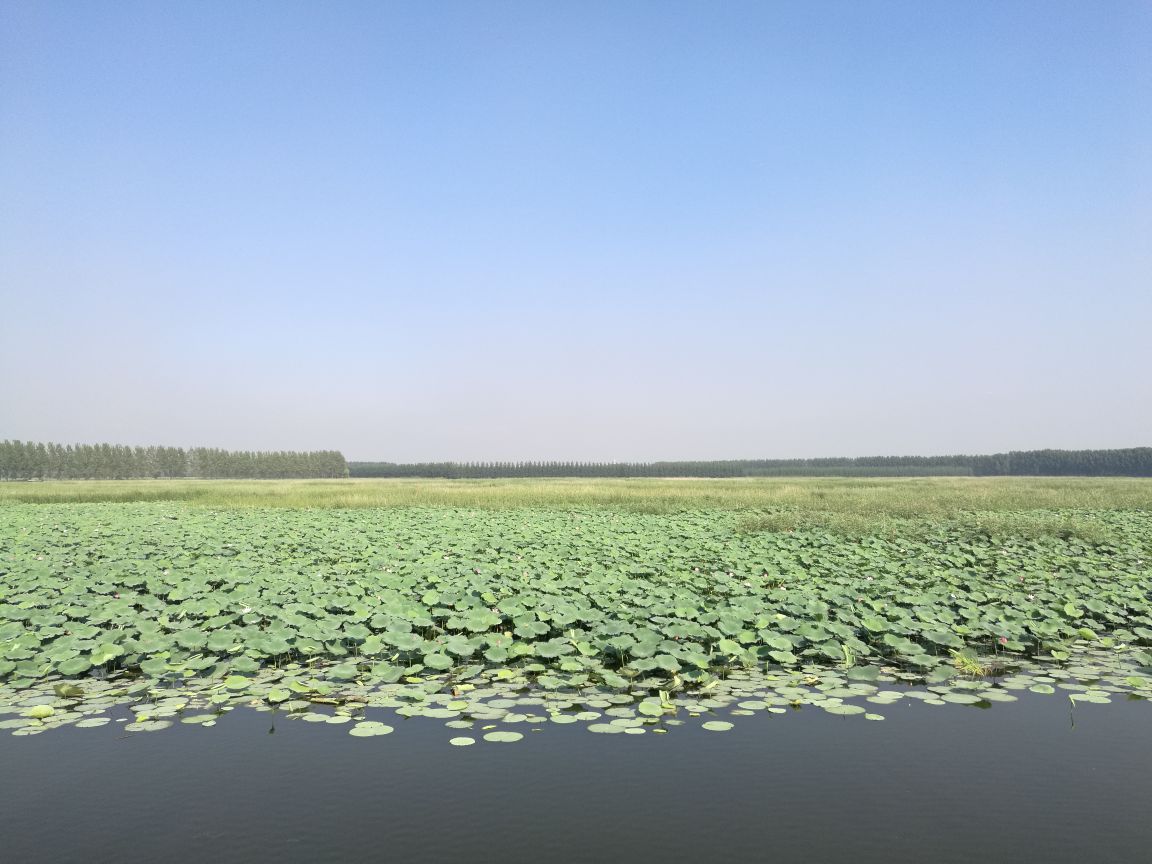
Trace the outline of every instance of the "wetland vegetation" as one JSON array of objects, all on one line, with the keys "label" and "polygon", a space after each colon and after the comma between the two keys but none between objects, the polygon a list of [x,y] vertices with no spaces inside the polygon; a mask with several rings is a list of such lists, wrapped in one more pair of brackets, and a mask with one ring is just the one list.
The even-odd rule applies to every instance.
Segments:
[{"label": "wetland vegetation", "polygon": [[1012,702],[1014,690],[1066,694],[1077,704],[1152,693],[1152,481],[967,479],[664,481],[380,481],[48,483],[6,487],[0,527],[0,726],[23,736],[70,724],[101,725],[118,705],[135,709],[129,731],[155,731],[180,721],[212,725],[226,711],[243,704],[315,721],[345,723],[356,736],[386,735],[394,726],[365,713],[373,709],[446,721],[457,743],[518,741],[521,723],[585,723],[593,732],[667,732],[689,719],[717,732],[747,712],[781,713],[803,706],[880,720],[882,706],[910,697],[927,704]]}]

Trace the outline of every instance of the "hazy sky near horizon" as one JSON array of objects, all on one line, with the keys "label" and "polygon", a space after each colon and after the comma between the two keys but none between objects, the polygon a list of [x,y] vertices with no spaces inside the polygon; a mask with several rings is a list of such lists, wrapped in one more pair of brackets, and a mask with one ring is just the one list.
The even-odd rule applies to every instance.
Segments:
[{"label": "hazy sky near horizon", "polygon": [[1145,2],[811,2],[61,3],[0,1],[0,438],[304,449],[339,448],[351,459],[660,459],[940,453],[1152,445],[1152,4]]}]

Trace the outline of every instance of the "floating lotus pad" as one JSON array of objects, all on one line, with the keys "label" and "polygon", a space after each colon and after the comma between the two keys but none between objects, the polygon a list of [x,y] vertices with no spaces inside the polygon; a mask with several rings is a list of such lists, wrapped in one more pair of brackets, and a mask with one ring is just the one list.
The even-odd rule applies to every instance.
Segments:
[{"label": "floating lotus pad", "polygon": [[[179,690],[153,688],[146,682],[90,681],[66,698],[57,695],[60,685],[47,682],[18,691],[4,691],[16,701],[0,704],[0,715],[14,715],[0,726],[20,734],[74,725],[92,728],[109,722],[102,714],[124,704],[137,719],[125,727],[130,731],[161,731],[176,721],[184,725],[213,726],[221,713],[243,704],[267,711],[275,709],[251,694],[278,686],[312,698],[279,702],[278,712],[313,723],[353,724],[349,730],[356,737],[386,734],[387,725],[362,715],[383,706],[401,706],[395,713],[425,719],[447,719],[446,728],[472,728],[486,716],[516,724],[585,725],[594,732],[613,734],[659,731],[663,734],[683,723],[682,717],[703,714],[710,731],[744,716],[780,714],[807,704],[833,714],[883,720],[882,715],[868,712],[863,705],[908,700],[936,706],[1016,701],[1017,694],[1031,688],[1043,693],[1055,693],[1058,685],[1075,704],[1108,704],[1116,694],[1132,694],[1134,684],[1144,688],[1150,679],[1144,674],[1132,674],[1129,662],[1118,652],[1092,651],[1082,653],[1075,669],[1086,678],[1080,682],[1056,667],[1022,665],[1018,671],[997,683],[979,679],[950,678],[948,685],[878,690],[845,686],[844,670],[810,668],[805,672],[767,676],[742,675],[710,684],[712,708],[686,694],[671,694],[659,699],[646,694],[607,694],[601,699],[576,691],[559,692],[523,690],[531,686],[525,678],[513,685],[499,672],[480,672],[464,683],[448,677],[422,677],[418,684],[400,683],[370,687],[351,682],[326,685],[324,667],[294,667],[247,676],[248,685],[240,690],[218,689],[209,681],[192,680]],[[593,702],[608,703],[604,711],[571,711],[572,707]],[[314,701],[336,708],[333,713],[312,710]],[[489,708],[495,702],[521,709]],[[524,708],[539,708],[543,714],[527,713]],[[1015,685],[1013,693],[1003,686],[1006,681]],[[507,732],[491,725],[482,730]],[[456,696],[439,691],[454,689]],[[817,685],[813,690],[798,683]],[[1030,682],[1055,681],[1057,685]]]},{"label": "floating lotus pad", "polygon": [[824,706],[824,710],[828,713],[838,715],[847,715],[864,714],[866,709],[858,705],[846,704],[837,704],[839,705]]},{"label": "floating lotus pad", "polygon": [[94,728],[101,727],[110,723],[112,718],[102,717],[94,717],[92,718],[87,718],[77,721],[75,725],[79,728]]},{"label": "floating lotus pad", "polygon": [[494,731],[488,733],[483,736],[484,740],[491,742],[504,743],[510,743],[518,741],[524,737],[522,733],[511,731]]},{"label": "floating lotus pad", "polygon": [[377,721],[365,721],[355,724],[349,731],[349,735],[357,737],[372,737],[386,735],[390,734],[394,731],[393,727]]},{"label": "floating lotus pad", "polygon": [[174,724],[170,721],[164,720],[149,720],[147,721],[140,721],[129,723],[124,726],[125,730],[133,732],[142,731],[146,732],[157,731],[169,728]]},{"label": "floating lotus pad", "polygon": [[595,733],[608,734],[617,734],[625,732],[622,726],[605,723],[592,723],[586,727],[587,731]]}]

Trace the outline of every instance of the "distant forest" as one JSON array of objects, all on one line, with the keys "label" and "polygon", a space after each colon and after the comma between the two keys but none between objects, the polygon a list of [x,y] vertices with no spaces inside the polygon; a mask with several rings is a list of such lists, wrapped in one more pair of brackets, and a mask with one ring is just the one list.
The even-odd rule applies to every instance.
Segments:
[{"label": "distant forest", "polygon": [[337,451],[298,452],[288,451],[261,452],[155,446],[141,447],[105,444],[70,445],[0,440],[0,480],[187,478],[241,479],[325,478],[349,476],[345,457]]},{"label": "distant forest", "polygon": [[439,478],[612,477],[715,477],[831,476],[844,477],[933,476],[1152,476],[1152,447],[1105,450],[1035,450],[971,456],[934,456],[698,461],[672,461],[641,463],[583,462],[460,462],[421,463],[349,462],[351,477],[399,478],[408,477]]},{"label": "distant forest", "polygon": [[1117,476],[1152,477],[1152,447],[1103,450],[1034,450],[985,455],[975,455],[702,461],[620,462],[448,462],[423,463],[347,462],[339,451],[228,451],[219,449],[95,444],[68,445],[4,440],[0,442],[0,480],[182,478],[247,479],[330,478],[432,478],[463,479],[555,477],[609,478],[614,477],[767,477],[808,476],[853,477],[936,476]]}]

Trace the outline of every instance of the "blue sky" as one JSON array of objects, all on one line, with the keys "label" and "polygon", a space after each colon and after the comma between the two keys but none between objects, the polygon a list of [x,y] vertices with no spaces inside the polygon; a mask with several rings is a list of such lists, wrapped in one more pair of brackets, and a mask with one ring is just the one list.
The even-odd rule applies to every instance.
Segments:
[{"label": "blue sky", "polygon": [[1152,4],[1144,2],[907,2],[683,3],[0,3],[0,438],[281,448],[337,447],[359,459],[662,459],[973,452],[1021,448],[1152,444]]}]

